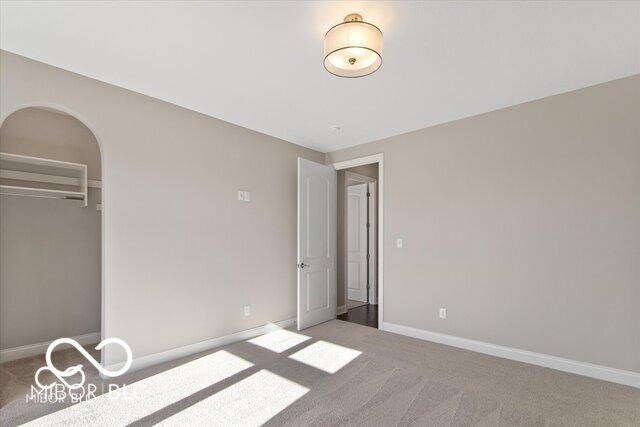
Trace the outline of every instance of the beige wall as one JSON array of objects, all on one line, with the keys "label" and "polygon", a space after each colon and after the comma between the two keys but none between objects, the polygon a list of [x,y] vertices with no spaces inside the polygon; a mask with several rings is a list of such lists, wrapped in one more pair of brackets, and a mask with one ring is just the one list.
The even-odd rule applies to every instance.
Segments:
[{"label": "beige wall", "polygon": [[344,177],[344,172],[347,171],[358,174],[377,179],[378,177],[378,167],[377,163],[373,163],[375,164],[370,164],[349,168],[341,171]]},{"label": "beige wall", "polygon": [[0,350],[96,332],[100,332],[100,254],[100,212],[96,211],[95,204],[100,198],[100,190],[89,189],[89,207],[80,207],[78,202],[40,198],[8,196],[0,196]]},{"label": "beige wall", "polygon": [[[346,274],[345,270],[347,233],[346,232],[346,208],[345,204],[346,198],[346,189],[345,172],[349,171],[355,173],[372,178],[378,179],[378,164],[368,164],[337,171],[337,243],[337,306],[339,307],[346,304],[345,296],[346,282]],[[376,194],[376,207],[377,205],[377,192]]]},{"label": "beige wall", "polygon": [[[327,154],[327,163],[383,152],[385,180],[384,322],[388,322],[622,369],[640,372],[640,75]],[[448,308],[448,319],[438,319],[438,307]],[[404,249],[395,248],[395,238],[404,238]]]},{"label": "beige wall", "polygon": [[[62,107],[77,115],[96,135],[101,146],[103,165],[104,279],[104,335],[121,338],[129,343],[136,358],[296,316],[296,160],[298,155],[321,163],[325,154],[304,148],[160,101],[14,55],[3,51],[0,63],[0,110],[3,117],[20,106],[44,102]],[[122,358],[107,347],[105,360],[108,364],[119,362]],[[251,191],[251,203],[237,201],[238,189]],[[244,304],[252,305],[250,318],[243,315]]]},{"label": "beige wall", "polygon": [[[0,350],[100,331],[101,257],[100,245],[101,235],[101,216],[94,206],[100,202],[100,189],[89,189],[89,207],[80,207],[79,202],[26,197],[0,196]],[[69,116],[32,108],[28,108],[16,112],[7,118],[0,128],[0,151],[87,164],[91,179],[100,179],[100,154],[98,145],[92,133],[77,120]],[[31,186],[48,186],[44,184],[29,182]],[[7,179],[1,182],[11,184]]]}]

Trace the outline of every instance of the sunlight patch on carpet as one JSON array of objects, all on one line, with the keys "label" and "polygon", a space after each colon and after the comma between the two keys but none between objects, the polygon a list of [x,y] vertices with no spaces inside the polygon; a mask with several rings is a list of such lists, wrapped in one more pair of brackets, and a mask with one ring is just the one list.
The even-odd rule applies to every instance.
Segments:
[{"label": "sunlight patch on carpet", "polygon": [[332,374],[338,371],[360,355],[363,354],[359,351],[324,341],[319,341],[289,356],[289,358]]},{"label": "sunlight patch on carpet", "polygon": [[197,425],[261,425],[306,394],[309,389],[273,373],[267,370],[262,370],[193,405],[163,421],[160,425],[176,426]]},{"label": "sunlight patch on carpet", "polygon": [[223,350],[202,357],[120,388],[116,391],[103,394],[92,399],[79,403],[33,421],[30,425],[127,425],[210,386],[253,366],[254,364]]},{"label": "sunlight patch on carpet", "polygon": [[310,339],[310,337],[289,331],[283,329],[265,334],[248,340],[249,343],[268,349],[277,353],[280,353]]}]

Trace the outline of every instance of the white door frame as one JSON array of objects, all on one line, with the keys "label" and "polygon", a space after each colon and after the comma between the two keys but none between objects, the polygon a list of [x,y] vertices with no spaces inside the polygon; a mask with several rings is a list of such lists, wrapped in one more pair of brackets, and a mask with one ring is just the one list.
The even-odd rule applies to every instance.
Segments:
[{"label": "white door frame", "polygon": [[[343,202],[344,210],[342,214],[344,219],[345,229],[344,237],[348,237],[348,187],[352,185],[363,184],[367,184],[367,191],[371,191],[374,201],[377,194],[377,179],[359,174],[349,171],[345,171],[345,185]],[[343,237],[342,242],[344,253],[344,271],[345,305],[348,305],[348,239]],[[373,287],[369,293],[369,300],[373,301],[377,304],[377,298],[370,298],[376,294],[377,284],[377,272],[374,265],[374,269],[368,262],[367,267],[370,273],[373,284]],[[368,230],[369,234],[369,241],[371,245],[370,257],[370,261],[375,263],[377,251],[374,243],[377,233],[377,228],[372,228]],[[367,220],[376,226],[378,219],[374,209]],[[369,184],[374,184],[373,190],[370,189]],[[373,202],[368,202],[370,208]]]},{"label": "white door frame", "polygon": [[378,246],[377,250],[378,256],[378,270],[377,274],[378,296],[378,329],[382,329],[384,312],[383,307],[384,297],[383,268],[384,264],[383,251],[384,246],[383,217],[384,211],[383,207],[384,177],[384,157],[383,153],[367,156],[339,162],[333,163],[333,167],[337,170],[339,170],[376,163],[378,164],[378,183],[377,187],[378,195],[378,215],[377,219],[378,229]]}]

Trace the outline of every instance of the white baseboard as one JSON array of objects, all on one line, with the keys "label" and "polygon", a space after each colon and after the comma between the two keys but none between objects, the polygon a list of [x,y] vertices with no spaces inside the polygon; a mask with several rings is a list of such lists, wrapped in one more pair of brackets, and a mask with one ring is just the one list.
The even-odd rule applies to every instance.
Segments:
[{"label": "white baseboard", "polygon": [[[11,361],[38,355],[45,354],[48,347],[54,340],[2,350],[0,350],[0,363]],[[82,335],[70,337],[82,345],[96,344],[100,342],[101,335],[99,331],[92,333]],[[70,345],[62,344],[56,347],[58,349],[70,348]]]},{"label": "white baseboard", "polygon": [[337,315],[341,315],[342,314],[347,313],[347,307],[346,305],[342,305],[337,307]]},{"label": "white baseboard", "polygon": [[[257,336],[280,329],[293,326],[297,323],[295,319],[289,319],[278,322],[271,323],[258,327],[219,337],[199,342],[185,346],[133,359],[131,366],[128,372],[131,372],[198,353],[226,345],[256,337]],[[121,362],[111,365],[107,365],[108,370],[115,371],[121,368],[125,362]]]},{"label": "white baseboard", "polygon": [[534,352],[477,341],[396,324],[385,322],[382,325],[382,330],[420,339],[465,349],[481,353],[554,369],[571,373],[640,388],[640,373],[613,368]]}]

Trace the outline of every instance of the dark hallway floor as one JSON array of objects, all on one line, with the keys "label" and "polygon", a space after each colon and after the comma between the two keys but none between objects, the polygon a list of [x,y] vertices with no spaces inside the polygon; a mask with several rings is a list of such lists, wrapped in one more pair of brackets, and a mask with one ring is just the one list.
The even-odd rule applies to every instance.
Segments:
[{"label": "dark hallway floor", "polygon": [[378,328],[378,305],[364,305],[354,308],[350,309],[345,313],[337,316],[337,319],[349,322],[371,327]]}]

